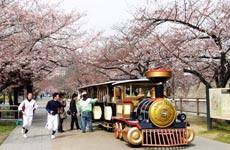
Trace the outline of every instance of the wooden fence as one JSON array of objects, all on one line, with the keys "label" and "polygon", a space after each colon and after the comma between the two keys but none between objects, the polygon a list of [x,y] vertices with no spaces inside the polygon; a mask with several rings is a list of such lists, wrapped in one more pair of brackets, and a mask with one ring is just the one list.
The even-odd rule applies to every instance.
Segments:
[{"label": "wooden fence", "polygon": [[200,115],[202,114],[205,115],[207,114],[206,99],[202,98],[178,98],[180,99],[176,99],[173,101],[176,107],[176,110],[182,112],[194,113],[199,116]]}]

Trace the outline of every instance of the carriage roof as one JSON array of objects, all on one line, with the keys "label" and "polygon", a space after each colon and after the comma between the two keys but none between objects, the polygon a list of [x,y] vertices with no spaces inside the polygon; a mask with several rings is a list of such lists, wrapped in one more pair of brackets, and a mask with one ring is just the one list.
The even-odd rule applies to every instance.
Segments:
[{"label": "carriage roof", "polygon": [[106,82],[95,84],[88,85],[78,88],[81,89],[92,87],[101,86],[106,85],[110,85],[116,81],[107,81],[109,82]]},{"label": "carriage roof", "polygon": [[125,80],[117,81],[111,84],[113,85],[117,85],[129,83],[133,83],[144,82],[151,83],[151,81],[146,78],[143,78],[139,79],[135,79]]},{"label": "carriage roof", "polygon": [[112,81],[105,82],[96,84],[93,84],[81,87],[78,89],[90,88],[90,87],[105,86],[112,85],[112,86],[124,84],[131,83],[145,82],[150,83],[152,82],[148,79],[146,78],[142,78],[140,79],[134,79],[126,80]]}]

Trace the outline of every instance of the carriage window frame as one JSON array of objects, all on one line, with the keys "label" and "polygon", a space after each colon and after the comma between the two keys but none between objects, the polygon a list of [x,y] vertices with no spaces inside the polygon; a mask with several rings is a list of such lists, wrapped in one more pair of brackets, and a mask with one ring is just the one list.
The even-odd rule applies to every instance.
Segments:
[{"label": "carriage window frame", "polygon": [[[124,87],[124,97],[127,98],[131,98],[136,97],[140,95],[148,96],[153,87],[151,84],[147,84],[143,83],[144,84],[125,84]],[[127,93],[127,89],[129,89],[129,93]]]}]

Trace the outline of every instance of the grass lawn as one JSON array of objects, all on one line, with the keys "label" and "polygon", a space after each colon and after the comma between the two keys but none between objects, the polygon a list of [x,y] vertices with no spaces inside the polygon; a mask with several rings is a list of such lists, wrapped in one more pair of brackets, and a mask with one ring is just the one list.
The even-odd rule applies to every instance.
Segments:
[{"label": "grass lawn", "polygon": [[196,135],[202,136],[207,138],[222,142],[230,144],[230,125],[224,121],[213,121],[213,128],[211,130],[207,130],[207,123],[206,118],[202,117],[192,116],[188,116],[188,121],[190,124],[193,130],[195,131]]},{"label": "grass lawn", "polygon": [[0,125],[0,146],[4,141],[10,134],[16,126],[15,122],[14,121],[10,122],[11,121],[6,121],[2,122],[1,120]]}]

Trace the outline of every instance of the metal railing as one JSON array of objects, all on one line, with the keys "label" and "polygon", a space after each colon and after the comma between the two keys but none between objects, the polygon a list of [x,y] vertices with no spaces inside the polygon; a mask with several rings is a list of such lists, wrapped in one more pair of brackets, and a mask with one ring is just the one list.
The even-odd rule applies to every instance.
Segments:
[{"label": "metal railing", "polygon": [[21,118],[20,114],[18,110],[18,106],[16,105],[7,105],[3,104],[5,105],[0,105],[0,120],[17,120]]},{"label": "metal railing", "polygon": [[174,102],[177,111],[184,112],[194,113],[199,116],[199,115],[203,114],[206,115],[207,113],[206,103],[206,99],[202,98],[178,98],[180,99],[175,99]]}]

